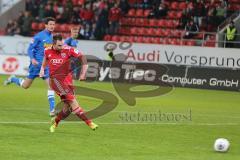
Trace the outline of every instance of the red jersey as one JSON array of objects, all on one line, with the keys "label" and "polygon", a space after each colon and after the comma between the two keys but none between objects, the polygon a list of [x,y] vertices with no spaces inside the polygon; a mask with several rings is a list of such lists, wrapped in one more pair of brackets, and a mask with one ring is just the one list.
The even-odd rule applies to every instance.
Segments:
[{"label": "red jersey", "polygon": [[81,57],[82,55],[83,54],[76,49],[68,46],[63,46],[63,49],[60,51],[54,50],[53,48],[49,48],[45,49],[45,57],[47,61],[48,67],[49,65],[50,74],[50,78],[59,78],[59,76],[62,76],[62,78],[68,76],[71,72],[71,62],[70,58],[73,57]]},{"label": "red jersey", "polygon": [[120,8],[116,8],[114,7],[110,9],[109,16],[108,18],[110,22],[115,21],[119,21],[119,20],[121,17],[121,9]]}]

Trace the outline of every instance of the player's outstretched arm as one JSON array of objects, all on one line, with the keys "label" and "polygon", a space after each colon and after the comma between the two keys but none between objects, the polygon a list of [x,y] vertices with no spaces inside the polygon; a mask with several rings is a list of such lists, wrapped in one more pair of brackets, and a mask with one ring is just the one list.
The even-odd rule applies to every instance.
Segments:
[{"label": "player's outstretched arm", "polygon": [[45,75],[44,71],[47,65],[47,61],[46,56],[44,56],[42,64],[39,75],[39,77],[44,77],[44,73]]},{"label": "player's outstretched arm", "polygon": [[88,67],[87,60],[85,56],[83,55],[82,54],[81,58],[80,58],[82,63],[80,64],[82,64],[82,68],[79,79],[81,82],[81,80],[85,80],[86,79],[86,75]]}]

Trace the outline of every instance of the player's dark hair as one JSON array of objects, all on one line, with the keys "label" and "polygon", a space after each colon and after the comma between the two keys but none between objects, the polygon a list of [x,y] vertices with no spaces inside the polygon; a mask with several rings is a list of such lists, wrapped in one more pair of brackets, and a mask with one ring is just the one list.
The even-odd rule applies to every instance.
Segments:
[{"label": "player's dark hair", "polygon": [[54,22],[56,21],[55,18],[51,17],[46,17],[44,21],[45,24],[48,24],[50,20],[51,21],[55,21]]},{"label": "player's dark hair", "polygon": [[63,39],[61,34],[59,33],[55,34],[53,36],[53,43],[56,43],[59,39],[61,41]]}]

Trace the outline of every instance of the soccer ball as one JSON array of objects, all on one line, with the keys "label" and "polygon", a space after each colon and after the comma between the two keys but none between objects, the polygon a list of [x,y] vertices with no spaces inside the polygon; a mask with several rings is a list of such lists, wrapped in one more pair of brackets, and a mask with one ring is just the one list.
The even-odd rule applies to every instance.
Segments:
[{"label": "soccer ball", "polygon": [[218,152],[227,152],[229,148],[230,144],[228,140],[224,138],[219,138],[215,141],[214,146],[214,150]]}]

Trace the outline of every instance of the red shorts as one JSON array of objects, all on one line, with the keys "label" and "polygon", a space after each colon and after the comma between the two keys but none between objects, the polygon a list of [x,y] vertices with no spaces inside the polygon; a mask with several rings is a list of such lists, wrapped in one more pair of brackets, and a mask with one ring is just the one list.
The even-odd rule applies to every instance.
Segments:
[{"label": "red shorts", "polygon": [[73,84],[72,77],[70,76],[68,76],[63,79],[64,78],[55,77],[51,77],[50,80],[50,86],[61,99],[63,101],[72,101],[75,97],[74,89]]}]

